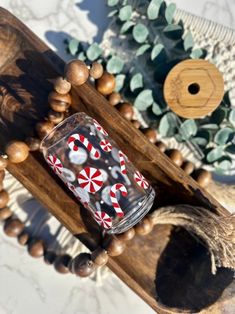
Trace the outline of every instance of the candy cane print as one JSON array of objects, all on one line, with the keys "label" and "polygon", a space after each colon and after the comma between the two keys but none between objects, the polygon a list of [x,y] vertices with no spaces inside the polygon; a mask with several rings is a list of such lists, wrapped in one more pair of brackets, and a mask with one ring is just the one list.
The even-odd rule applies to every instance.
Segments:
[{"label": "candy cane print", "polygon": [[126,157],[122,151],[120,149],[119,154],[119,160],[121,169],[121,173],[124,174],[128,173],[127,172],[126,170],[126,166],[125,157]]},{"label": "candy cane print", "polygon": [[70,136],[68,140],[68,144],[71,150],[76,151],[80,150],[79,149],[78,145],[77,145],[76,141],[78,141],[83,144],[92,155],[97,158],[100,158],[100,154],[98,150],[96,150],[86,137],[77,133]]},{"label": "candy cane print", "polygon": [[110,192],[110,197],[112,204],[112,205],[116,212],[119,217],[123,217],[124,215],[124,214],[117,200],[117,194],[116,196],[117,191],[120,191],[123,197],[125,197],[127,196],[127,192],[126,188],[123,184],[119,183],[112,185]]},{"label": "candy cane print", "polygon": [[47,160],[48,163],[53,170],[53,171],[59,175],[61,175],[63,170],[63,166],[60,160],[61,159],[59,159],[54,155],[48,155]]},{"label": "candy cane print", "polygon": [[108,136],[108,134],[100,124],[94,119],[93,120],[94,125],[97,130],[98,131],[102,134],[106,136]]},{"label": "candy cane print", "polygon": [[101,143],[99,143],[103,151],[107,152],[111,152],[112,148],[112,146],[110,142],[108,140],[104,139],[99,142]]}]

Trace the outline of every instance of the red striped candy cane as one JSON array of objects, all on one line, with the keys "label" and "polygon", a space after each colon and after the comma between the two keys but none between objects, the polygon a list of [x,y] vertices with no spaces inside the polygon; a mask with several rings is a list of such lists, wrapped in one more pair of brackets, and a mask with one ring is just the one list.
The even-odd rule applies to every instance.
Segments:
[{"label": "red striped candy cane", "polygon": [[126,174],[127,173],[126,169],[126,165],[125,158],[126,157],[124,153],[120,150],[118,154],[119,154],[119,159],[121,171],[122,174]]},{"label": "red striped candy cane", "polygon": [[97,130],[98,131],[102,134],[106,136],[108,136],[108,134],[100,124],[94,119],[93,120],[94,125]]},{"label": "red striped candy cane", "polygon": [[76,146],[76,141],[78,141],[82,143],[92,155],[96,158],[100,158],[100,154],[98,150],[96,150],[86,137],[77,133],[70,136],[68,140],[68,144],[71,150],[76,151],[78,151],[79,148],[77,144]]},{"label": "red striped candy cane", "polygon": [[120,191],[123,197],[125,197],[127,196],[127,192],[126,188],[123,184],[119,183],[112,185],[110,192],[110,197],[113,207],[115,210],[117,214],[117,216],[122,217],[124,216],[124,214],[118,202],[116,193],[118,192],[116,191]]}]

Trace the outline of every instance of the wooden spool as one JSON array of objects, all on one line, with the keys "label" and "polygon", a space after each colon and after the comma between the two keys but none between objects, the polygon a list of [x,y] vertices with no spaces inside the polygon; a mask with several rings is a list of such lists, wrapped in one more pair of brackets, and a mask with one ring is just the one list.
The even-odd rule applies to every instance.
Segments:
[{"label": "wooden spool", "polygon": [[186,60],[176,65],[169,73],[164,84],[164,98],[171,110],[183,118],[200,118],[214,111],[220,104],[224,95],[224,84],[222,75],[216,67],[208,61],[200,59],[195,60],[191,59],[190,60]]}]

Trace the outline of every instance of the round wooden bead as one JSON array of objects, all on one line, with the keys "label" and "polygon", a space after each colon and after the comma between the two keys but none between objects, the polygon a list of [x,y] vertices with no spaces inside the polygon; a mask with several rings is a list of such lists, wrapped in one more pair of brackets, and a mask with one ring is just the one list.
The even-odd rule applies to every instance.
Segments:
[{"label": "round wooden bead", "polygon": [[5,171],[4,170],[0,170],[0,181],[2,182],[4,180],[5,176]]},{"label": "round wooden bead", "polygon": [[98,266],[102,266],[106,264],[107,264],[109,258],[107,252],[107,251],[100,247],[98,248],[94,251],[92,252],[91,256],[91,260]]},{"label": "round wooden bead", "polygon": [[185,161],[182,165],[181,167],[186,173],[186,174],[190,175],[194,170],[194,165],[193,163],[189,161]]},{"label": "round wooden bead", "polygon": [[149,128],[145,128],[147,129],[143,129],[142,131],[145,136],[146,136],[151,143],[155,144],[157,140],[157,133],[155,129]]},{"label": "round wooden bead", "polygon": [[52,109],[57,112],[64,112],[70,107],[72,100],[70,94],[63,94],[63,95],[56,92],[57,91],[51,91],[48,97],[48,101],[50,105],[51,109]]},{"label": "round wooden bead", "polygon": [[1,190],[0,193],[0,208],[2,208],[6,206],[9,201],[9,195],[7,191],[5,190]]},{"label": "round wooden bead", "polygon": [[24,142],[18,141],[11,141],[6,147],[5,151],[8,156],[9,161],[13,163],[20,163],[27,159],[27,158],[29,154],[29,150],[28,146]]},{"label": "round wooden bead", "polygon": [[48,265],[52,265],[55,261],[57,256],[55,252],[51,251],[47,251],[44,255],[44,262]]},{"label": "round wooden bead", "polygon": [[126,119],[130,121],[131,120],[132,120],[134,114],[134,110],[132,105],[130,103],[124,102],[125,103],[121,103],[116,106],[116,107],[121,115],[122,116]]},{"label": "round wooden bead", "polygon": [[50,110],[48,113],[47,118],[48,116],[49,121],[55,124],[57,124],[63,121],[64,117],[64,113],[62,112],[57,112],[53,110]]},{"label": "round wooden bead", "polygon": [[158,141],[160,142],[158,142],[155,144],[158,148],[160,151],[164,153],[166,149],[166,145],[162,142]]},{"label": "round wooden bead", "polygon": [[6,207],[1,208],[0,211],[0,221],[3,221],[11,217],[13,213],[10,208],[6,206]]},{"label": "round wooden bead", "polygon": [[3,181],[0,181],[0,191],[3,190]]},{"label": "round wooden bead", "polygon": [[0,156],[0,171],[5,169],[7,166],[8,162],[7,158],[2,158],[4,157]]},{"label": "round wooden bead", "polygon": [[57,93],[64,95],[70,92],[71,88],[71,83],[67,81],[67,80],[62,77],[58,77],[55,81],[54,84],[54,88]]},{"label": "round wooden bead", "polygon": [[131,228],[129,229],[125,232],[121,234],[117,234],[119,235],[117,236],[119,240],[124,241],[128,241],[134,238],[135,234],[135,229],[133,228]]},{"label": "round wooden bead", "polygon": [[79,60],[72,60],[66,64],[65,69],[65,78],[73,85],[78,86],[82,85],[88,80],[89,76],[89,71],[86,65],[83,61]]},{"label": "round wooden bead", "polygon": [[200,186],[204,188],[208,186],[212,179],[212,175],[211,172],[208,171],[204,169],[200,169],[196,170],[193,174],[193,178],[197,181]]},{"label": "round wooden bead", "polygon": [[96,81],[96,88],[98,92],[105,96],[110,94],[114,91],[116,83],[115,77],[111,74],[107,72],[104,72],[102,76]]},{"label": "round wooden bead", "polygon": [[183,157],[180,151],[176,149],[171,149],[166,152],[167,156],[171,159],[173,163],[180,167],[182,165],[183,161]]},{"label": "round wooden bead", "polygon": [[45,122],[40,122],[36,124],[36,130],[40,139],[42,139],[51,132],[54,127],[54,124],[52,122],[48,121],[43,121]]},{"label": "round wooden bead", "polygon": [[23,231],[18,237],[18,243],[23,246],[26,245],[29,240],[29,234],[27,232]]},{"label": "round wooden bead", "polygon": [[27,144],[30,151],[35,151],[39,150],[41,141],[38,138],[34,137],[28,137],[25,142],[27,143],[25,144]]},{"label": "round wooden bead", "polygon": [[89,73],[91,77],[95,79],[99,79],[103,74],[104,71],[103,68],[102,64],[97,62],[93,62],[90,69]]},{"label": "round wooden bead", "polygon": [[117,238],[112,237],[108,239],[106,243],[104,243],[105,248],[107,251],[109,256],[118,256],[122,254],[125,249],[126,245],[124,241],[122,241]]},{"label": "round wooden bead", "polygon": [[115,106],[120,103],[121,99],[121,97],[120,93],[116,92],[114,92],[110,94],[108,98],[109,103],[113,106]]},{"label": "round wooden bead", "polygon": [[87,277],[92,274],[95,269],[95,265],[91,259],[91,254],[87,253],[81,253],[75,257],[71,262],[70,268],[71,272],[81,277]]},{"label": "round wooden bead", "polygon": [[29,242],[28,249],[29,255],[35,258],[38,258],[44,255],[44,252],[45,248],[44,250],[45,245],[43,241],[44,240],[39,239],[37,240],[35,240],[30,243]]},{"label": "round wooden bead", "polygon": [[62,274],[66,274],[69,273],[69,264],[71,260],[71,256],[67,254],[62,254],[64,255],[57,256],[54,262],[54,267],[56,271]]},{"label": "round wooden bead", "polygon": [[141,123],[137,120],[131,120],[132,125],[136,128],[139,129],[141,125]]},{"label": "round wooden bead", "polygon": [[20,219],[15,218],[11,218],[7,220],[4,225],[4,231],[7,236],[12,237],[16,237],[23,231],[24,227],[24,223],[19,220]]},{"label": "round wooden bead", "polygon": [[146,217],[136,225],[135,228],[136,233],[140,235],[144,235],[148,234],[152,231],[153,227],[153,224],[151,220]]}]

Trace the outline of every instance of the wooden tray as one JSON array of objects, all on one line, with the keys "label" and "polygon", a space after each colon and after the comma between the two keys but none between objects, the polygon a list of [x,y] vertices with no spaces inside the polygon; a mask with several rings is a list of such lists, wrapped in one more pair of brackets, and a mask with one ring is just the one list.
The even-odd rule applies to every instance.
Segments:
[{"label": "wooden tray", "polygon": [[[159,313],[184,312],[196,312],[218,301],[221,294],[232,281],[232,272],[221,268],[216,276],[210,275],[210,260],[207,252],[204,247],[194,240],[186,231],[168,226],[158,226],[150,235],[143,237],[136,237],[129,245],[124,254],[119,257],[110,259],[108,266],[130,287],[154,309]],[[33,135],[34,124],[45,116],[48,109],[47,96],[52,87],[49,80],[61,74],[65,63],[54,53],[24,25],[6,10],[0,8],[0,44],[1,48],[0,61],[1,113],[0,138],[2,149],[7,142],[12,139],[23,139],[27,136]],[[116,110],[110,106],[104,97],[97,93],[93,87],[88,84],[72,90],[74,111],[83,111],[96,118],[104,127],[136,166],[152,183],[156,187],[157,193],[156,205],[184,203],[201,205],[221,215],[229,214],[205,191],[199,187],[195,181],[176,166],[127,121],[122,118]],[[40,153],[32,153],[25,162],[19,165],[9,165],[8,170],[37,198],[76,236],[91,249],[97,245],[100,235],[96,225],[92,224],[88,212],[81,208],[69,191],[62,185],[48,168]]]}]

